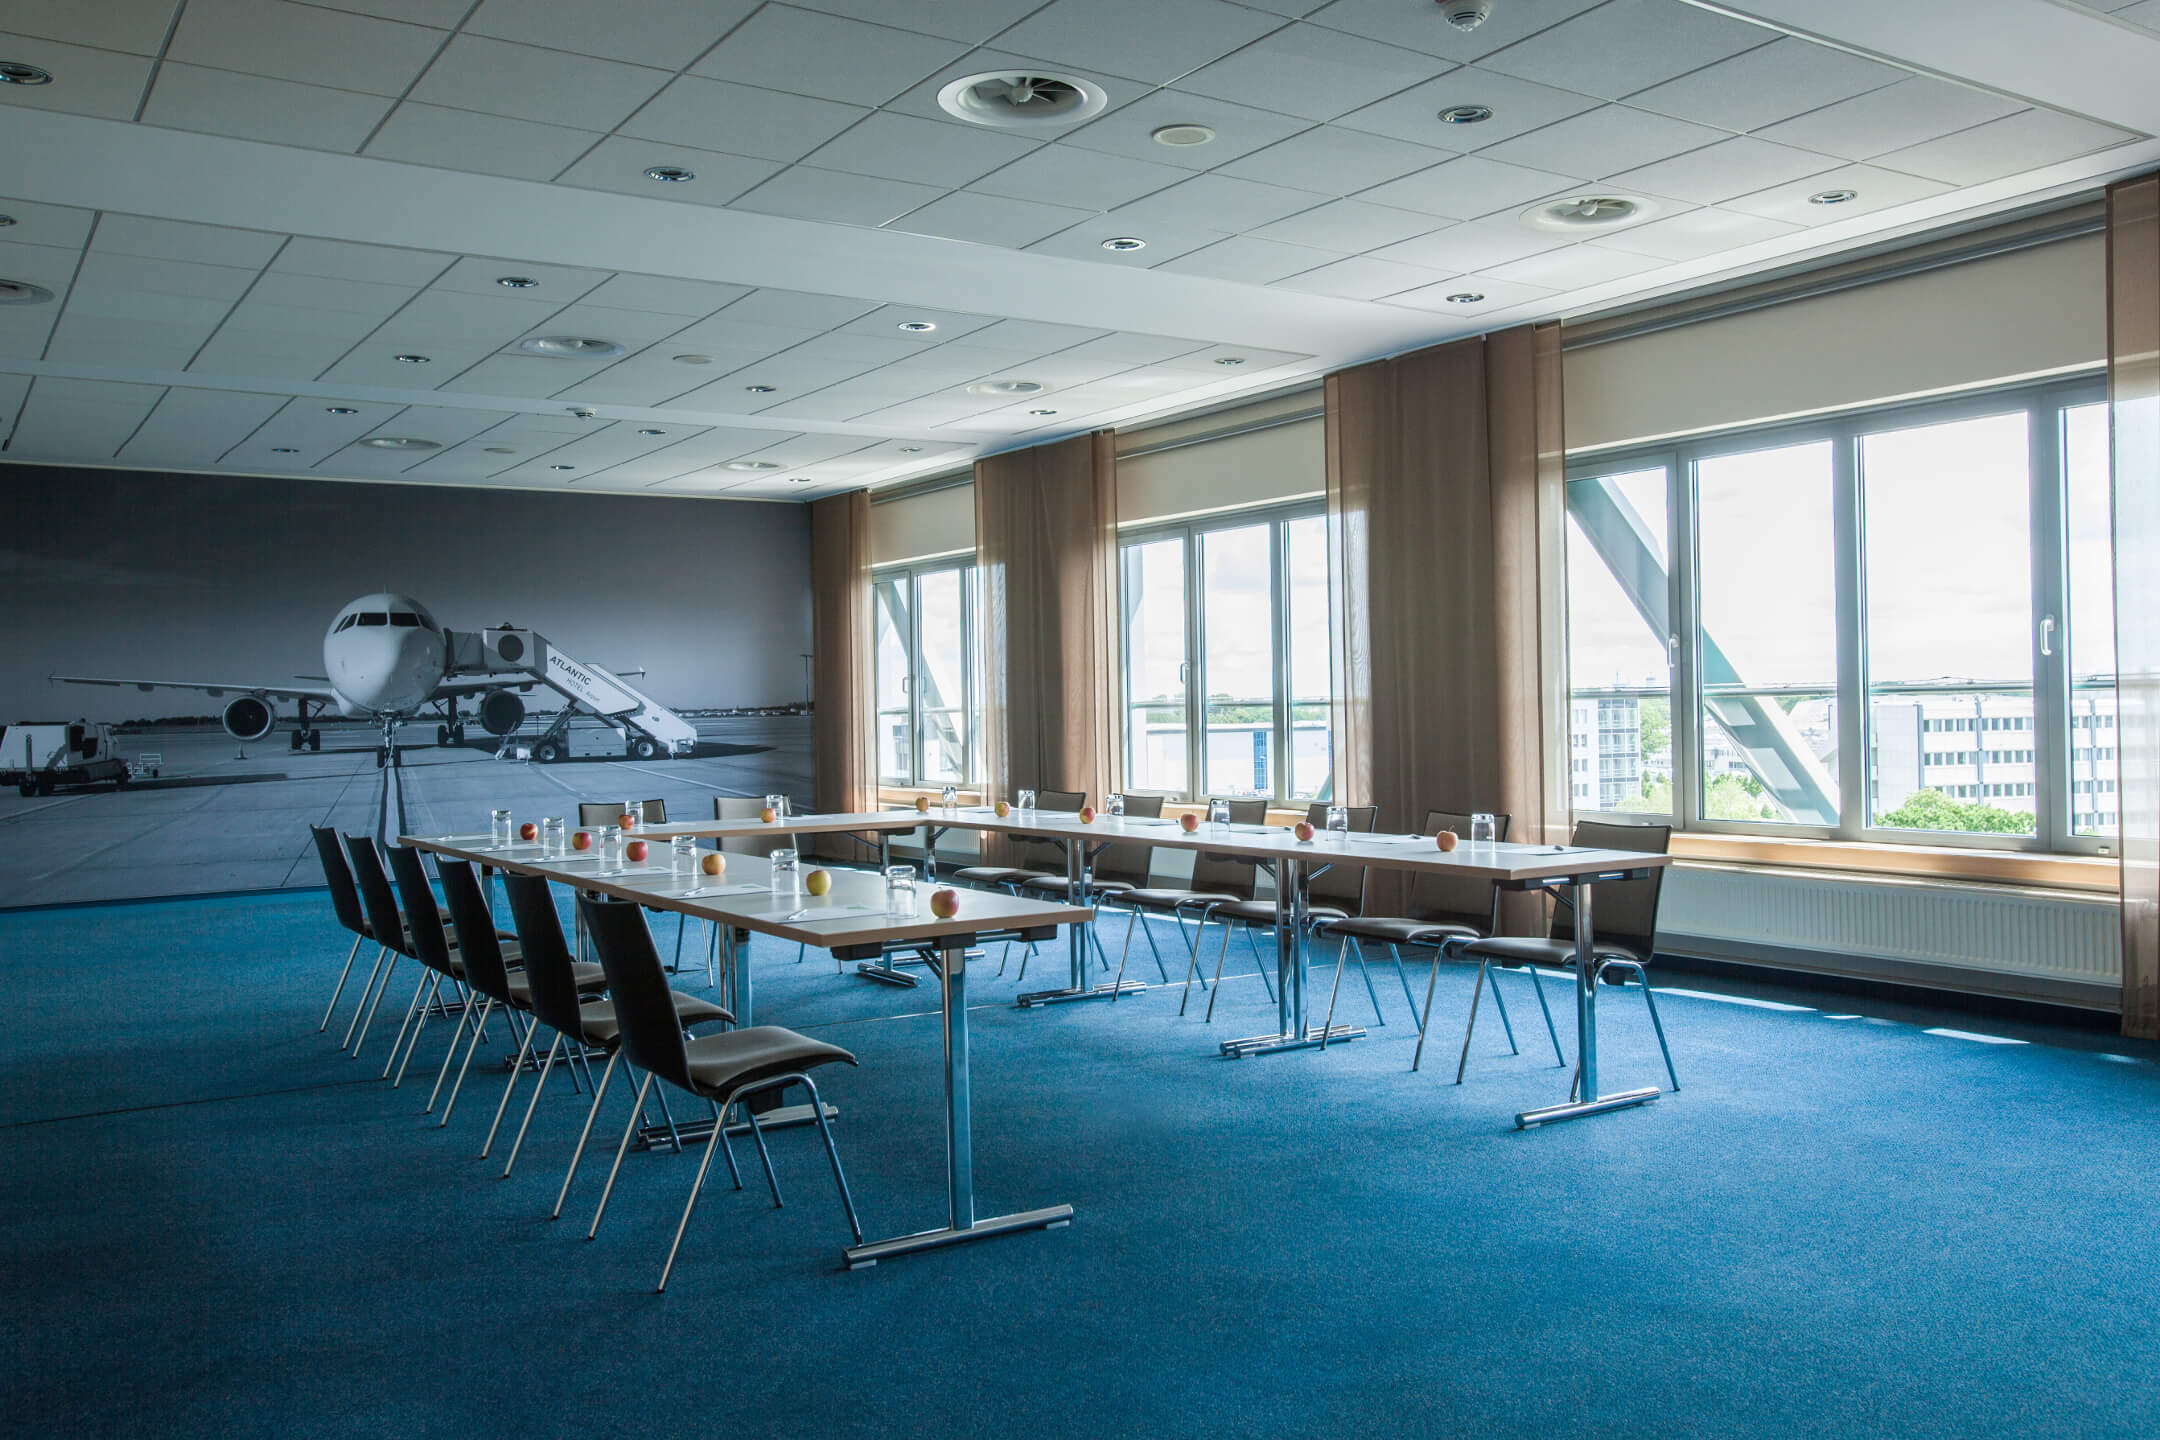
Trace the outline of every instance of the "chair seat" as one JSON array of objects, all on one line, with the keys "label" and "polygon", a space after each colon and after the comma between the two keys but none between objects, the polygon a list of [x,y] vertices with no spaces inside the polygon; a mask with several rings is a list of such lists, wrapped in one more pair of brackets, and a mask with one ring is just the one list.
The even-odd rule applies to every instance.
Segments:
[{"label": "chair seat", "polygon": [[1142,908],[1173,909],[1186,904],[1237,904],[1244,898],[1228,893],[1207,892],[1185,889],[1149,887],[1127,891],[1120,898],[1128,903]]},{"label": "chair seat", "polygon": [[[581,1037],[587,1043],[612,1047],[621,1030],[612,1002],[605,1000],[588,1000],[581,1005],[579,1014]],[[710,1001],[678,991],[670,991],[678,1022],[685,1029],[697,1024],[713,1021],[731,1022],[733,1017],[730,1011]]]},{"label": "chair seat", "polygon": [[[1062,876],[1037,875],[1019,882],[1019,888],[1025,891],[1062,898],[1070,897],[1070,880]],[[1098,880],[1089,882],[1090,893],[1099,896],[1121,896],[1136,889],[1133,883],[1114,880]]]},{"label": "chair seat", "polygon": [[1042,878],[1042,873],[1022,867],[998,866],[970,866],[953,871],[952,878],[965,883],[996,886],[1017,883],[1027,879]]},{"label": "chair seat", "polygon": [[755,1026],[691,1039],[686,1045],[690,1078],[699,1091],[719,1100],[746,1086],[827,1063],[856,1063],[854,1055],[843,1049],[778,1026]]},{"label": "chair seat", "polygon": [[[600,965],[588,962],[572,962],[571,969],[578,993],[582,996],[603,993],[606,987],[605,975]],[[530,981],[525,971],[513,971],[507,976],[511,1001],[520,1008],[530,1009]]]},{"label": "chair seat", "polygon": [[[1465,956],[1495,961],[1506,966],[1537,964],[1560,968],[1571,968],[1576,957],[1573,941],[1533,937],[1490,937],[1468,944],[1460,953]],[[1643,957],[1619,947],[1597,944],[1592,948],[1599,959],[1612,958],[1645,964]]]},{"label": "chair seat", "polygon": [[1381,943],[1435,945],[1454,940],[1472,941],[1481,938],[1481,932],[1467,925],[1394,917],[1345,917],[1324,922],[1328,932]]}]

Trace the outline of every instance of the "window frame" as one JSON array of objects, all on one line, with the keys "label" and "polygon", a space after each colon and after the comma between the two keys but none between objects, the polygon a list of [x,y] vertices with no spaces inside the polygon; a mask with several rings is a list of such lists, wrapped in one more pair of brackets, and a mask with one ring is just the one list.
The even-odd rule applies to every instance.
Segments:
[{"label": "window frame", "polygon": [[[951,784],[968,787],[981,785],[984,758],[981,657],[982,599],[980,572],[973,554],[873,568],[871,579],[873,598],[872,650],[876,654],[877,609],[884,605],[883,589],[896,583],[905,587],[906,623],[899,638],[908,666],[904,686],[908,732],[908,773],[901,777],[885,772],[882,739],[878,747],[878,781],[879,785],[919,788]],[[956,572],[960,575],[963,660],[962,703],[933,708],[958,711],[962,718],[963,774],[956,779],[925,779],[925,740],[923,688],[916,683],[922,673],[922,589],[924,578]],[[875,730],[888,712],[880,708],[877,677],[873,675],[870,699],[872,725]]]},{"label": "window frame", "polygon": [[[1129,548],[1176,539],[1182,544],[1185,616],[1184,699],[1187,785],[1183,791],[1144,788],[1132,784],[1130,651],[1121,632],[1118,650],[1123,793],[1159,795],[1172,802],[1196,802],[1209,798],[1206,781],[1207,660],[1205,642],[1205,580],[1202,551],[1205,534],[1268,524],[1272,604],[1270,608],[1272,681],[1271,793],[1265,797],[1272,806],[1309,803],[1287,799],[1292,787],[1295,703],[1291,693],[1291,638],[1288,607],[1290,588],[1288,526],[1295,521],[1326,517],[1325,500],[1303,500],[1121,527],[1117,537],[1120,617],[1132,613],[1132,577],[1125,557]],[[1320,794],[1333,793],[1333,762]]]},{"label": "window frame", "polygon": [[[2119,837],[2078,833],[2072,762],[2069,527],[2065,411],[2106,400],[2104,374],[2087,372],[2065,377],[1993,387],[1946,398],[1926,398],[1569,456],[1567,484],[1662,467],[1666,478],[1671,735],[1674,827],[1695,833],[2105,857],[2117,854]],[[1871,823],[1869,808],[1876,733],[1868,669],[1862,447],[1866,435],[2016,412],[2027,415],[2032,705],[2031,729],[2013,737],[2016,748],[2033,750],[2032,835],[1889,829]],[[1710,458],[1828,441],[1831,457],[1838,747],[1838,821],[1829,825],[1711,819],[1704,816],[1698,465]],[[1649,813],[1577,808],[1576,814],[1642,820]],[[1575,693],[1569,676],[1570,754]],[[1973,748],[1988,749],[1976,733]]]}]

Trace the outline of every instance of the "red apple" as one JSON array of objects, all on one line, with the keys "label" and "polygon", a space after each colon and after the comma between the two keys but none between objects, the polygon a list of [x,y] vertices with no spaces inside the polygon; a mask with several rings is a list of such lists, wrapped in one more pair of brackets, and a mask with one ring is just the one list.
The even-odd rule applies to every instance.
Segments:
[{"label": "red apple", "polygon": [[592,832],[585,830],[579,830],[572,836],[571,845],[573,849],[583,851],[591,849],[594,842]]},{"label": "red apple", "polygon": [[935,891],[930,897],[929,904],[932,915],[940,919],[950,919],[957,915],[960,903],[958,893],[950,888]]},{"label": "red apple", "polygon": [[642,839],[633,839],[627,842],[625,849],[625,857],[628,861],[642,863],[647,859],[649,852],[648,843]]},{"label": "red apple", "polygon": [[1297,840],[1302,843],[1310,843],[1314,837],[1314,828],[1309,821],[1301,820],[1293,826],[1293,832]]},{"label": "red apple", "polygon": [[521,840],[530,842],[537,839],[539,834],[539,828],[536,823],[528,821],[523,823],[519,829],[519,835]]},{"label": "red apple", "polygon": [[914,808],[919,813],[928,813],[931,808],[931,801],[927,795],[918,795],[914,802]]},{"label": "red apple", "polygon": [[769,807],[761,809],[759,817],[762,823],[771,824],[777,822],[778,818],[777,812]]},{"label": "red apple", "polygon": [[707,851],[700,858],[700,868],[705,876],[718,877],[724,875],[726,867],[726,857],[719,851]]},{"label": "red apple", "polygon": [[641,815],[634,811],[625,811],[618,818],[619,827],[626,831],[635,830],[641,823]]},{"label": "red apple", "polygon": [[1096,811],[1090,806],[1083,806],[1077,815],[1081,824],[1092,824],[1096,817]]},{"label": "red apple", "polygon": [[1200,819],[1198,815],[1188,811],[1180,817],[1179,824],[1186,833],[1196,833],[1200,826]]},{"label": "red apple", "polygon": [[1459,842],[1459,838],[1455,832],[1448,830],[1442,830],[1435,836],[1438,849],[1443,852],[1451,852],[1455,850]]}]

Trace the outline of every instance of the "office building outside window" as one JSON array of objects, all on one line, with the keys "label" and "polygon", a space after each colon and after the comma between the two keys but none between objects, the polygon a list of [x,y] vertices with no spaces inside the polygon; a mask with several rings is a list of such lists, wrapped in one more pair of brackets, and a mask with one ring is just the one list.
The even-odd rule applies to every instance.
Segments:
[{"label": "office building outside window", "polygon": [[900,785],[971,784],[981,775],[981,695],[978,573],[970,561],[880,570],[873,578],[876,637],[876,726],[880,781]]}]

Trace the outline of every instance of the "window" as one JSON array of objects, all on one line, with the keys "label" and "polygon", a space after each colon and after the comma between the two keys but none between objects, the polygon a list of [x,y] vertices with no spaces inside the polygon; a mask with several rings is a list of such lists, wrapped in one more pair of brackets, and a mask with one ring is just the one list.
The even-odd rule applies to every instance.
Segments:
[{"label": "window", "polygon": [[[1774,427],[1576,462],[1569,471],[1567,577],[1573,788],[1577,812],[1652,810],[1690,828],[1874,840],[2108,854],[2117,828],[2111,533],[2106,410],[2091,379]],[[1634,729],[1611,710],[1633,705]]]},{"label": "window", "polygon": [[973,564],[949,564],[877,572],[873,579],[876,632],[876,720],[879,773],[882,781],[905,786],[970,783],[980,776],[980,688],[977,627],[979,587]]},{"label": "window", "polygon": [[1302,508],[1156,528],[1125,536],[1121,548],[1125,688],[1127,789],[1185,798],[1209,795],[1295,799],[1321,798],[1332,784],[1330,717],[1332,667],[1325,518]]}]

